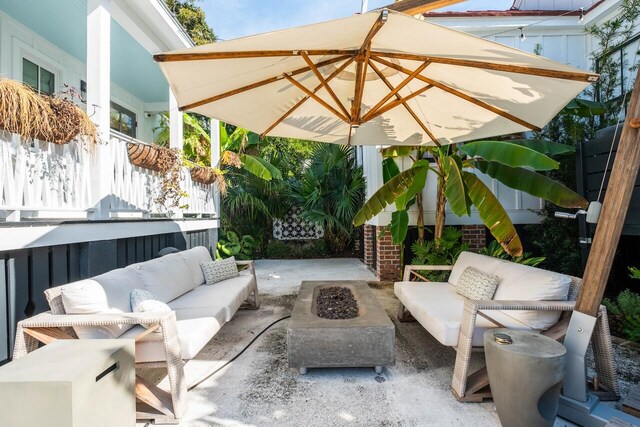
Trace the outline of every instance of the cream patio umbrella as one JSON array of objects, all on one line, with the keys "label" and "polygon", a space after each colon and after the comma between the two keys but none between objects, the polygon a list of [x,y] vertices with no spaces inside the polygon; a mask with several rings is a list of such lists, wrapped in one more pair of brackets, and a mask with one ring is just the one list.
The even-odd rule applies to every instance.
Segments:
[{"label": "cream patio umbrella", "polygon": [[333,143],[360,145],[442,145],[538,129],[543,126],[598,76],[548,59],[427,22],[396,12],[383,10],[315,24],[155,55],[177,99],[180,109],[198,113],[249,129],[260,135],[289,137]]}]

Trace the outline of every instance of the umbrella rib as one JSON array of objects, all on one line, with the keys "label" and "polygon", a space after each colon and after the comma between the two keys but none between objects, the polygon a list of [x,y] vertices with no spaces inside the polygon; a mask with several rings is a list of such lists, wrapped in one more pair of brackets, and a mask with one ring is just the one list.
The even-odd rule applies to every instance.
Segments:
[{"label": "umbrella rib", "polygon": [[363,121],[368,121],[367,117],[373,116],[387,101],[397,93],[404,87],[429,65],[428,61],[423,62],[417,69],[403,80],[394,90],[390,92],[384,97],[368,112],[367,112],[363,118]]},{"label": "umbrella rib", "polygon": [[[289,116],[298,108],[311,97],[306,95],[292,107],[283,115],[275,122],[264,131],[260,136],[260,138],[263,138],[278,125]],[[342,65],[335,70],[326,80],[327,83],[331,81],[335,77],[341,73],[345,68],[353,62],[354,58],[355,57],[351,57]],[[312,91],[315,93],[323,87],[321,83]]]},{"label": "umbrella rib", "polygon": [[[204,60],[229,59],[240,59],[266,57],[277,57],[300,56],[300,50],[262,50],[260,51],[236,51],[224,52],[176,53],[156,54],[153,57],[156,62],[178,62]],[[351,49],[316,49],[312,50],[307,50],[308,54],[314,56],[341,55],[354,55],[358,51]]]},{"label": "umbrella rib", "polygon": [[356,56],[357,65],[356,70],[356,78],[354,90],[354,97],[351,108],[351,123],[355,123],[360,124],[361,120],[361,105],[364,92],[364,87],[366,80],[366,71],[369,61],[372,40],[387,21],[388,17],[388,9],[383,9],[369,31],[362,44]]},{"label": "umbrella rib", "polygon": [[[315,64],[312,62],[307,53],[304,50],[301,55],[316,77],[320,81],[321,85],[329,94],[345,116],[350,117],[348,112],[331,87],[329,86],[327,82],[319,71]],[[316,92],[314,89],[314,93]]]},{"label": "umbrella rib", "polygon": [[[269,78],[216,95],[180,107],[180,111],[191,109],[229,97],[250,90],[272,83],[282,79],[282,75],[280,75]],[[346,59],[352,57],[349,55],[343,55],[320,62],[315,65],[319,67],[329,65]],[[310,67],[306,66],[292,71],[290,74],[292,76],[310,71]]]},{"label": "umbrella rib", "polygon": [[595,82],[599,80],[599,75],[591,73],[585,73],[556,70],[507,64],[503,64],[454,58],[447,58],[434,56],[396,52],[384,52],[374,51],[371,56],[420,61],[429,61],[436,63],[458,66],[484,69],[537,76],[563,79],[590,82]]},{"label": "umbrella rib", "polygon": [[[412,117],[430,138],[434,143],[435,145],[440,146],[440,144],[436,138],[433,134],[428,128],[419,118],[416,114],[407,103],[403,100],[401,103]],[[391,91],[395,90],[393,86],[379,69],[375,65],[372,61],[369,61],[371,67],[381,80],[386,84]],[[402,98],[397,92],[395,95],[399,102]]]},{"label": "umbrella rib", "polygon": [[293,85],[317,102],[346,123],[350,122],[349,118],[345,116],[327,103],[327,102],[323,100],[313,92],[300,83],[292,77],[285,73],[284,78],[287,80]]},{"label": "umbrella rib", "polygon": [[[511,121],[535,131],[540,131],[539,127],[494,106],[463,93],[451,87],[428,78],[421,75],[417,75],[416,78],[424,82],[432,85],[444,91],[467,101],[480,107],[490,111]],[[389,67],[393,68],[406,74],[411,74],[410,70],[379,57],[372,57],[373,60]]]},{"label": "umbrella rib", "polygon": [[410,94],[405,97],[399,98],[389,103],[377,110],[372,113],[370,112],[366,114],[363,118],[363,122],[369,121],[379,116],[405,102],[419,95],[432,88],[434,86],[427,83],[427,85]]}]

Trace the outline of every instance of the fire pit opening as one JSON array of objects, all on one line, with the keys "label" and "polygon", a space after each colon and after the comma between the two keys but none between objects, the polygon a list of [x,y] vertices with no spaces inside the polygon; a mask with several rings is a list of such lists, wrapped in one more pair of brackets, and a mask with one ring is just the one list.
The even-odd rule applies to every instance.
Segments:
[{"label": "fire pit opening", "polygon": [[321,287],[318,291],[315,300],[315,310],[317,316],[326,319],[350,319],[358,317],[360,315],[358,302],[352,291],[349,287],[341,286],[332,286],[328,287]]}]

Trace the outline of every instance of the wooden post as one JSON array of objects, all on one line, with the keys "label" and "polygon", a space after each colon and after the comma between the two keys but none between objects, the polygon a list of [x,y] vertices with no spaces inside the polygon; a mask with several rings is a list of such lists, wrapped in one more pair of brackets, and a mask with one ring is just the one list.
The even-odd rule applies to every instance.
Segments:
[{"label": "wooden post", "polygon": [[604,293],[632,195],[640,164],[640,130],[632,125],[640,118],[640,79],[637,75],[631,97],[630,106],[628,110],[606,192],[600,216],[585,269],[583,280],[583,285],[577,300],[576,311],[596,317]]}]

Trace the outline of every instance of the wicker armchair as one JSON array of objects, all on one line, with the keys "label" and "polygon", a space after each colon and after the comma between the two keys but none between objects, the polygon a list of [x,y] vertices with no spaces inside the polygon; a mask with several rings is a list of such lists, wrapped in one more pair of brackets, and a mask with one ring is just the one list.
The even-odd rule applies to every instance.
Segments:
[{"label": "wicker armchair", "polygon": [[[491,397],[487,372],[485,367],[469,375],[469,368],[472,351],[483,351],[483,347],[473,347],[472,343],[478,315],[492,322],[498,327],[504,327],[483,311],[500,310],[563,311],[560,321],[541,333],[560,341],[564,338],[568,326],[570,315],[574,308],[576,299],[582,284],[582,279],[573,277],[571,283],[567,301],[547,301],[465,300],[456,350],[456,358],[452,382],[452,391],[458,400],[466,402],[478,402]],[[601,305],[592,342],[596,365],[597,376],[594,380],[594,385],[600,389],[599,395],[604,399],[612,400],[620,397],[606,309]],[[407,265],[404,270],[403,281],[429,281],[418,271],[441,270],[452,270],[454,266],[416,265]],[[410,321],[414,320],[401,302],[398,317],[400,321]]]}]

